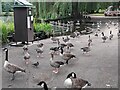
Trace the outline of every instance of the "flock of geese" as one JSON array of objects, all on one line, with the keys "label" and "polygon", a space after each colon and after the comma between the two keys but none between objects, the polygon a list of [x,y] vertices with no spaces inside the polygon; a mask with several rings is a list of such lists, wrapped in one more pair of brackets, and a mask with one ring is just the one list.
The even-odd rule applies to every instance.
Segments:
[{"label": "flock of geese", "polygon": [[[74,46],[72,42],[69,42],[71,38],[76,38],[80,36],[80,33],[77,31],[76,31],[69,36],[66,36],[62,37],[62,41],[65,43],[61,43],[60,40],[60,38],[54,37],[50,37],[50,38],[52,42],[57,44],[57,46],[56,47],[52,47],[51,46],[50,51],[49,53],[51,57],[50,60],[50,66],[53,67],[53,73],[55,73],[55,74],[59,72],[59,68],[64,65],[68,65],[70,60],[77,57],[76,56],[76,55],[71,52],[71,48],[75,47]],[[81,78],[78,78],[75,72],[72,72],[67,75],[65,80],[64,83],[65,88],[78,88],[80,90],[83,88],[85,88],[87,86],[91,86],[91,82],[90,84],[88,81]],[[9,62],[8,57],[8,48],[4,48],[3,51],[5,51],[6,55],[4,64],[4,68],[7,72],[12,73],[13,77],[12,78],[13,81],[15,78],[15,73],[17,72],[21,72],[26,73],[26,70],[14,64]],[[29,49],[27,45],[25,45],[23,46],[24,60],[26,65],[30,64],[29,63],[29,60],[31,56],[30,57],[29,50]],[[81,48],[81,49],[83,52],[83,54],[85,54],[91,51],[91,48],[90,47],[93,40],[92,39],[90,35],[88,35],[88,42],[87,46]],[[37,45],[37,50],[36,48],[37,57],[43,57],[42,55],[44,52],[44,43],[40,43],[38,44]],[[104,32],[101,32],[102,37],[100,38],[104,41],[102,42],[105,43],[107,39],[112,40],[113,36],[114,36],[112,32],[113,31],[110,31],[109,36],[106,36]],[[41,81],[36,85],[39,85],[45,89],[43,90],[48,90],[48,87],[45,81]],[[62,60],[63,59],[62,61],[58,61],[54,60],[54,57],[57,55],[61,56]],[[37,68],[39,64],[39,62],[36,62],[32,64],[33,66]],[[117,34],[119,40],[120,36],[120,29]],[[97,31],[95,34],[96,38],[97,37],[99,36]],[[107,26],[109,30],[110,26],[107,22]],[[115,23],[114,27],[116,25]]]}]

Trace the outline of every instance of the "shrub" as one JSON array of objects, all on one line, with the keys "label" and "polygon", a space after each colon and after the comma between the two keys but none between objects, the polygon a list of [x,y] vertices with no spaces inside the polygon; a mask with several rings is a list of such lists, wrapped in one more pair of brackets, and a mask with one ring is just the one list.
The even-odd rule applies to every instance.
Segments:
[{"label": "shrub", "polygon": [[6,28],[8,31],[8,33],[13,33],[14,31],[14,23],[10,23],[12,22],[8,23]]},{"label": "shrub", "polygon": [[8,34],[12,34],[14,31],[14,23],[10,22],[11,23],[5,23],[1,21],[0,22],[0,30],[2,31],[0,35],[0,38],[2,38],[2,43],[6,43],[7,42],[7,38]]},{"label": "shrub", "polygon": [[6,43],[7,41],[7,36],[8,34],[6,29],[6,25],[3,23],[1,28],[2,30],[2,43]]},{"label": "shrub", "polygon": [[50,24],[42,23],[34,23],[34,31],[37,32],[43,31],[47,33],[45,34],[51,34],[52,32],[52,26]]}]

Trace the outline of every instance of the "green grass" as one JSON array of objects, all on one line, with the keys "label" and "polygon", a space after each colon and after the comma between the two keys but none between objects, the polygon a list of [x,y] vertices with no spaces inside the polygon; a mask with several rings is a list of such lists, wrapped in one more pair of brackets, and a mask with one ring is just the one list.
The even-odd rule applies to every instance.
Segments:
[{"label": "green grass", "polygon": [[104,16],[104,14],[94,13],[96,14],[92,14],[90,15],[97,16]]}]

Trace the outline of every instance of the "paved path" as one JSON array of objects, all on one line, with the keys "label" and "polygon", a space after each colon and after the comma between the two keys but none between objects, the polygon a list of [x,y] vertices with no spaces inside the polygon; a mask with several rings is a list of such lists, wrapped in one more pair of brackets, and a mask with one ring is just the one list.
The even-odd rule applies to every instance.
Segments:
[{"label": "paved path", "polygon": [[[26,87],[33,88],[39,88],[37,85],[37,83],[41,80],[45,80],[49,86],[50,87],[56,87],[60,88],[64,87],[63,84],[65,77],[66,79],[67,74],[73,71],[77,73],[77,76],[87,80],[90,82],[91,82],[92,86],[89,88],[109,88],[106,86],[107,84],[114,88],[117,87],[118,81],[118,46],[117,29],[112,25],[111,24],[111,29],[107,29],[107,27],[102,27],[101,30],[105,32],[105,35],[109,36],[109,31],[112,30],[114,35],[114,36],[113,40],[107,40],[106,43],[102,43],[101,34],[99,34],[99,37],[95,37],[94,34],[91,34],[91,39],[92,37],[93,41],[91,48],[91,53],[90,51],[89,55],[84,55],[80,49],[80,48],[85,46],[87,45],[88,35],[83,35],[78,38],[74,39],[71,39],[71,41],[75,46],[76,47],[72,49],[72,53],[76,54],[77,58],[70,61],[68,65],[61,67],[59,73],[57,74],[52,73],[52,68],[49,64],[50,55],[48,54],[49,52],[49,48],[53,46],[57,46],[57,45],[52,43],[50,39],[42,40],[40,41],[43,42],[45,44],[43,58],[37,58],[37,54],[36,54],[35,50],[37,46],[36,45],[37,42],[29,46],[29,50],[31,57],[31,63],[38,61],[39,61],[40,64],[38,68],[34,68],[31,64],[28,66],[25,65],[23,59],[23,51],[22,47],[9,47],[9,61],[20,66],[24,68],[26,68],[27,71],[26,74],[21,73],[17,73],[16,75],[16,79],[14,81],[10,81],[10,79],[12,75],[7,72],[3,69],[2,72],[2,85],[3,87],[18,88],[28,88]],[[62,60],[60,56],[56,56],[55,59],[56,60]],[[4,53],[2,54],[3,58],[3,63],[4,61],[4,56],[5,54]]]}]

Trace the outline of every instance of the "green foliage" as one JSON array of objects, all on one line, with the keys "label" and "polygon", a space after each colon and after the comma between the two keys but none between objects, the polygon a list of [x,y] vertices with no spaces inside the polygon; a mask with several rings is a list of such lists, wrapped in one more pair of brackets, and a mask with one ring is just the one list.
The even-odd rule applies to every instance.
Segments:
[{"label": "green foliage", "polygon": [[7,37],[8,33],[7,32],[6,25],[3,23],[1,23],[1,27],[0,28],[2,31],[2,43],[8,42],[7,41]]},{"label": "green foliage", "polygon": [[14,3],[12,2],[2,2],[2,11],[7,13],[13,11],[13,7],[12,7]]},{"label": "green foliage", "polygon": [[9,33],[13,33],[14,31],[14,23],[10,22],[11,23],[5,23],[1,21],[0,22],[0,30],[2,30],[2,34],[0,34],[0,39],[2,36],[2,43],[6,43],[7,41],[7,37]]},{"label": "green foliage", "polygon": [[[60,17],[66,17],[73,13],[74,11],[72,10],[74,10],[72,6],[76,7],[77,6],[72,4],[74,3],[72,2],[38,2],[34,3],[34,6],[36,6],[36,9],[38,13],[39,13],[38,18],[47,19],[54,19]],[[77,12],[85,13],[87,12],[88,14],[92,13],[90,14],[95,13],[104,13],[100,11],[99,10],[99,9],[104,10],[109,6],[111,5],[116,6],[117,6],[117,2],[78,2],[78,6],[77,7],[79,9],[74,9],[79,11]]]},{"label": "green foliage", "polygon": [[8,33],[13,33],[14,31],[14,23],[10,23],[12,22],[8,23],[6,28],[8,31]]},{"label": "green foliage", "polygon": [[1,45],[2,37],[2,27],[1,29],[2,25],[2,21],[0,21],[0,43]]},{"label": "green foliage", "polygon": [[52,33],[52,26],[50,24],[42,23],[34,23],[34,28],[35,32],[37,32],[44,31],[48,34]]}]

